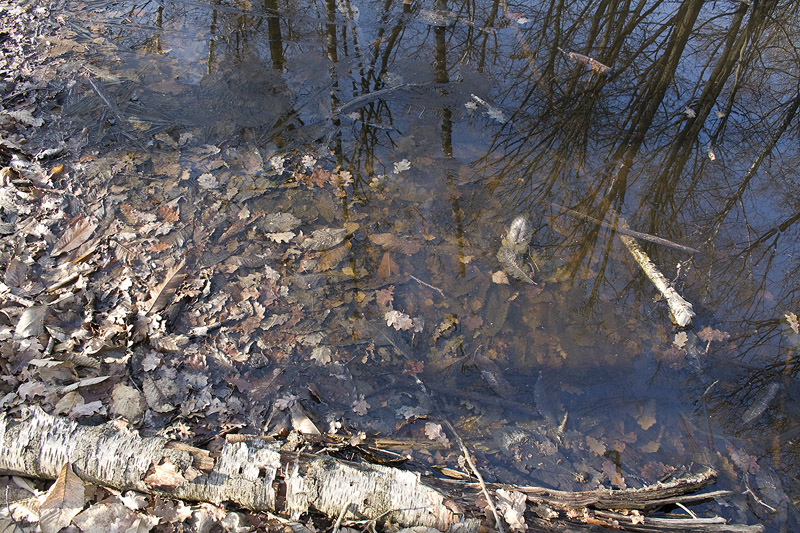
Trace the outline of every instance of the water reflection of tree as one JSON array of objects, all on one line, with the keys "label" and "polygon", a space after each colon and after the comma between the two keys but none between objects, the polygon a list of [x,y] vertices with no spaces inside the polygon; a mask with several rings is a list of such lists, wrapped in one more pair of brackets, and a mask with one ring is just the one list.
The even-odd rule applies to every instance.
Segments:
[{"label": "water reflection of tree", "polygon": [[[483,94],[511,116],[504,125],[488,122],[482,128],[496,130],[484,156],[474,161],[482,187],[504,204],[498,222],[508,213],[533,212],[540,223],[547,217],[554,231],[540,232],[541,244],[558,251],[574,281],[590,276],[588,314],[598,313],[600,295],[611,293],[620,300],[619,311],[638,320],[650,292],[608,230],[550,209],[552,201],[612,222],[616,212],[625,215],[636,229],[704,248],[687,279],[688,296],[728,323],[733,343],[710,362],[731,358],[739,367],[725,378],[728,385],[710,390],[709,401],[718,402],[720,419],[732,405],[741,412],[763,385],[797,373],[780,315],[800,309],[796,285],[800,272],[788,258],[797,251],[800,206],[792,192],[797,186],[797,114],[800,107],[798,5],[777,1],[722,3],[615,0],[577,3],[554,0],[524,14],[532,21],[525,26],[513,23],[506,2],[435,2],[433,7],[453,9],[453,18],[439,25],[420,21],[424,2],[376,2],[360,4],[361,16],[377,21],[368,38],[358,32],[352,4],[326,1],[323,6],[265,0],[262,14],[215,10],[211,28],[217,48],[223,42],[234,49],[249,42],[276,71],[298,69],[298,63],[324,57],[324,75],[309,75],[280,124],[267,129],[262,140],[291,124],[299,133],[310,123],[324,122],[323,133],[333,133],[336,162],[354,173],[361,197],[369,197],[367,184],[394,147],[399,135],[391,128],[408,126],[399,118],[409,106],[437,110],[421,119],[438,132],[443,158],[459,150],[452,137],[459,126],[458,112],[473,88],[459,86],[461,74],[478,73],[474,78],[493,80],[493,93]],[[370,101],[345,120],[335,113],[342,103],[396,84],[386,78],[410,65],[411,58],[431,66],[424,81],[438,82],[421,103],[408,94]],[[484,215],[454,195],[448,208],[456,234]],[[578,52],[613,68],[604,74],[574,61],[558,49]],[[665,266],[688,258],[670,250],[650,247],[655,262]],[[317,50],[297,49],[297,42],[316,42]],[[209,64],[220,59],[209,49]],[[319,116],[321,98],[328,116]]]},{"label": "water reflection of tree", "polygon": [[[707,253],[694,259],[689,288],[702,304],[705,300],[734,333],[734,345],[720,351],[720,356],[742,362],[739,370],[722,389],[720,419],[734,420],[729,412],[742,412],[767,383],[797,375],[797,364],[786,355],[785,323],[775,318],[800,307],[795,286],[800,277],[787,258],[797,253],[799,209],[795,199],[779,191],[796,188],[798,95],[797,6],[773,1],[754,4],[734,3],[729,11],[695,2],[681,2],[673,13],[667,3],[588,3],[573,7],[555,1],[537,14],[525,13],[536,22],[527,31],[516,28],[513,49],[506,43],[494,49],[487,48],[488,35],[461,50],[449,50],[453,56],[472,57],[478,67],[497,80],[505,73],[508,81],[492,96],[514,113],[511,121],[499,129],[487,154],[478,162],[486,185],[505,202],[507,211],[538,210],[554,201],[605,218],[617,211],[627,215],[638,229],[695,245],[705,244]],[[549,245],[559,247],[575,277],[588,273],[590,260],[603,258],[593,269],[593,296],[618,273],[606,272],[613,243],[604,229],[560,216]],[[614,68],[604,76],[569,62],[556,52],[558,47],[578,51]],[[667,265],[686,258],[666,249],[649,249],[658,263]],[[622,294],[624,301],[642,301],[642,287],[631,283]],[[490,24],[495,23],[495,3],[484,14]]]}]

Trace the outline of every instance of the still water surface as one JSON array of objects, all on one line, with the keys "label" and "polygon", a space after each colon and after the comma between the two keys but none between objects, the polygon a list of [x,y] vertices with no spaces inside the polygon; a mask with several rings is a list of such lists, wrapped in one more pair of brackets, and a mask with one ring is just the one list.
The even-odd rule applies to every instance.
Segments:
[{"label": "still water surface", "polygon": [[[271,424],[271,401],[296,395],[320,427],[421,440],[437,437],[428,423],[444,415],[454,422],[492,480],[583,490],[599,486],[634,487],[707,464],[720,471],[719,487],[734,491],[729,500],[706,509],[734,521],[797,529],[798,348],[798,181],[798,118],[800,74],[798,7],[788,2],[496,2],[219,0],[87,2],[67,1],[61,39],[82,45],[67,52],[75,82],[62,106],[82,152],[96,154],[96,186],[110,188],[121,206],[180,205],[183,233],[157,236],[209,280],[225,304],[200,303],[174,322],[179,334],[216,316],[229,323],[208,346],[194,346],[214,360],[232,352],[242,419],[256,432]],[[614,231],[624,220],[631,229],[696,249],[696,253],[641,240],[653,262],[695,308],[694,327],[683,332],[672,324],[668,308]],[[511,220],[526,215],[535,230],[525,262],[535,267],[535,286],[503,276],[496,254]],[[435,464],[455,451],[415,450],[418,460]],[[251,287],[246,280],[261,283],[265,267],[275,291]],[[434,401],[416,388],[412,374],[427,383]],[[280,388],[267,378],[282,369]],[[318,230],[341,232],[325,242]],[[243,231],[232,237],[226,231],[239,222]]]}]

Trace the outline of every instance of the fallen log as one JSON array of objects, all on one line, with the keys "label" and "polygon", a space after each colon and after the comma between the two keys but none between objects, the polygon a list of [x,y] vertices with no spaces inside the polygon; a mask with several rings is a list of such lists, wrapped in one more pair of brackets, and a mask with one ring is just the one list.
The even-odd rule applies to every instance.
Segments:
[{"label": "fallen log", "polygon": [[678,244],[662,238],[632,230],[628,225],[626,220],[612,207],[606,203],[606,207],[612,214],[617,223],[611,224],[552,202],[552,206],[569,214],[614,230],[631,255],[666,301],[672,318],[676,325],[682,328],[690,328],[695,315],[692,304],[684,299],[674,288],[638,243],[636,239],[640,239],[692,253],[699,253],[697,249]]},{"label": "fallen log", "polygon": [[692,320],[695,315],[692,304],[685,300],[675,289],[652,261],[635,239],[627,235],[619,234],[618,236],[634,259],[666,301],[670,311],[671,316],[677,326],[684,328],[690,328],[692,325]]},{"label": "fallen log", "polygon": [[[486,514],[479,497],[482,490],[473,483],[439,480],[399,468],[347,461],[324,454],[301,453],[281,442],[258,438],[239,438],[214,453],[160,437],[144,437],[115,420],[98,426],[85,426],[67,418],[51,416],[35,406],[15,417],[7,413],[0,414],[0,473],[55,480],[68,463],[82,481],[121,490],[131,490],[178,499],[223,504],[229,502],[253,511],[267,511],[297,519],[309,513],[322,513],[332,521],[391,521],[402,526],[425,526],[442,531],[477,531]],[[500,507],[505,520],[514,515],[518,525],[523,516],[542,529],[561,529],[568,524],[600,523],[630,530],[651,530],[671,524],[683,531],[763,531],[762,527],[729,525],[721,518],[688,519],[648,518],[638,511],[725,496],[728,492],[690,494],[715,482],[715,473],[710,469],[692,476],[637,489],[566,492],[534,487],[487,485],[492,492],[518,495],[523,508]],[[627,522],[616,515],[630,511]]]}]

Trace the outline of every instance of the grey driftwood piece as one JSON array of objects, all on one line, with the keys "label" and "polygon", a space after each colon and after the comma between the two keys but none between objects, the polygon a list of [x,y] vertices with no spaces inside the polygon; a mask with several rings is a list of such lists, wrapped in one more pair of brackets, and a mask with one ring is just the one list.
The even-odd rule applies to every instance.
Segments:
[{"label": "grey driftwood piece", "polygon": [[[444,505],[446,496],[421,482],[419,475],[398,469],[373,465],[352,464],[323,455],[303,458],[303,469],[299,455],[282,453],[278,442],[257,439],[225,444],[218,457],[212,457],[207,451],[158,437],[143,437],[112,422],[96,426],[84,426],[66,418],[52,416],[37,408],[29,408],[17,419],[0,413],[0,473],[51,479],[57,478],[64,464],[71,463],[76,474],[84,481],[123,490],[132,490],[180,499],[215,503],[232,502],[251,510],[289,514],[296,517],[312,510],[335,518],[348,509],[345,519],[389,519],[401,525],[422,525],[441,530],[477,531],[478,520],[463,521]],[[146,480],[156,467],[170,462],[178,474],[175,484],[158,485]],[[286,497],[276,497],[284,489]]]}]

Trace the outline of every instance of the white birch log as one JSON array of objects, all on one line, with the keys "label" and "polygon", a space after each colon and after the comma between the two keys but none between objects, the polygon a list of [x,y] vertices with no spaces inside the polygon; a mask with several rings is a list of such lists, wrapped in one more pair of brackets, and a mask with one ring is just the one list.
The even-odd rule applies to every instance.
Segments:
[{"label": "white birch log", "polygon": [[426,526],[442,530],[477,531],[479,521],[473,520],[463,521],[445,505],[446,495],[422,483],[419,475],[393,468],[345,462],[323,455],[300,459],[298,455],[281,454],[279,443],[255,438],[245,441],[225,444],[218,457],[212,458],[207,451],[158,437],[143,437],[112,422],[97,426],[83,426],[63,417],[54,417],[37,408],[26,409],[20,419],[13,419],[5,413],[0,414],[0,472],[7,474],[56,479],[65,463],[71,463],[76,474],[84,481],[123,490],[132,490],[180,499],[215,503],[232,502],[254,511],[288,512],[297,517],[311,511],[321,512],[334,519],[349,507],[346,518],[390,520],[404,526]]},{"label": "white birch log", "polygon": [[638,264],[665,299],[669,307],[672,318],[678,326],[684,328],[691,327],[692,323],[692,319],[695,315],[692,304],[685,300],[671,285],[634,238],[623,234],[618,234],[618,236]]}]

